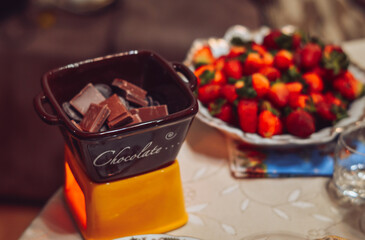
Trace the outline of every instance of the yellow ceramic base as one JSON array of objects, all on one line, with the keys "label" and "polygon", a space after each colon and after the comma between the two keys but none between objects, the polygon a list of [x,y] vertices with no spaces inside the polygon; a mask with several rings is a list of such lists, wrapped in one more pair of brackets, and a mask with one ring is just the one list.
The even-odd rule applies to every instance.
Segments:
[{"label": "yellow ceramic base", "polygon": [[111,239],[131,235],[144,234],[163,233],[179,227],[185,224],[188,218],[184,204],[183,195],[178,162],[176,161],[170,165],[161,169],[137,176],[108,183],[98,183],[92,182],[89,178],[82,170],[68,148],[66,146],[65,153],[65,160],[66,175],[64,191],[66,202],[80,231],[85,239]]}]

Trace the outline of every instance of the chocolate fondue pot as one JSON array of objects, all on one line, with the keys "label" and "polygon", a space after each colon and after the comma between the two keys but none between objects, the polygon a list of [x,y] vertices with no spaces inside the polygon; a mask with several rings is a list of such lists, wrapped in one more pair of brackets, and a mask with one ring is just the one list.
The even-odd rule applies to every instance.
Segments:
[{"label": "chocolate fondue pot", "polygon": [[[132,51],[98,58],[68,65],[51,71],[44,74],[41,81],[43,91],[35,97],[34,102],[35,109],[39,115],[46,123],[59,126],[68,147],[89,177],[96,182],[105,182],[129,177],[149,172],[171,164],[175,159],[185,138],[192,121],[198,110],[198,104],[192,92],[196,89],[196,79],[193,73],[184,65],[177,63],[169,63],[156,54],[148,51]],[[115,78],[122,78],[146,90],[150,96],[161,104],[167,104],[169,115],[162,118],[125,127],[94,133],[86,132],[79,129],[73,124],[62,108],[62,103],[70,100],[88,83],[96,84],[101,83],[110,85]]]}]

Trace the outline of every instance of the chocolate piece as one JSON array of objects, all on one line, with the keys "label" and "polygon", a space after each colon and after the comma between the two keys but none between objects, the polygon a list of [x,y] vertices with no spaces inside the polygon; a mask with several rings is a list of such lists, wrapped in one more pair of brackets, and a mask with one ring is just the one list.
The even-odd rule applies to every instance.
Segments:
[{"label": "chocolate piece", "polygon": [[125,112],[112,120],[113,121],[108,121],[107,123],[109,127],[109,128],[113,128],[122,126],[127,124],[133,121],[132,116],[129,112]]},{"label": "chocolate piece", "polygon": [[107,105],[103,105],[103,106],[91,103],[89,108],[85,114],[83,119],[80,123],[80,127],[85,131],[92,132],[97,132],[102,126],[108,117],[110,113],[110,110]]},{"label": "chocolate piece", "polygon": [[157,119],[164,117],[168,115],[168,112],[167,105],[161,105],[157,106],[153,106],[137,108],[130,110],[131,114],[135,115],[135,114],[139,115],[139,116],[143,122],[144,122]]},{"label": "chocolate piece", "polygon": [[94,85],[97,90],[106,98],[109,98],[113,93],[111,87],[109,85],[100,83],[101,84],[96,84]]},{"label": "chocolate piece", "polygon": [[136,124],[142,122],[142,121],[139,115],[137,114],[132,114],[131,116],[132,120],[133,121],[129,123],[125,126],[130,126],[134,124]]},{"label": "chocolate piece", "polygon": [[108,121],[113,121],[114,119],[127,112],[127,109],[121,101],[117,95],[118,94],[113,94],[113,95],[104,101],[99,104],[102,105],[107,105],[111,112],[108,118]]},{"label": "chocolate piece", "polygon": [[82,116],[76,111],[74,110],[69,102],[64,102],[62,105],[62,107],[64,111],[68,116],[69,117],[74,120],[78,121],[78,122],[82,120]]},{"label": "chocolate piece", "polygon": [[114,81],[112,83],[113,86],[115,86],[124,91],[126,100],[127,100],[138,105],[143,106],[143,107],[148,106],[148,101],[146,100],[146,96],[147,92],[143,89],[133,84],[122,79],[114,79]]},{"label": "chocolate piece", "polygon": [[127,109],[131,108],[130,107],[130,106],[127,100],[120,96],[118,96],[120,100]]},{"label": "chocolate piece", "polygon": [[91,103],[98,104],[106,99],[104,97],[93,85],[94,84],[89,83],[72,99],[71,99],[70,103],[77,111],[83,115],[85,115]]}]

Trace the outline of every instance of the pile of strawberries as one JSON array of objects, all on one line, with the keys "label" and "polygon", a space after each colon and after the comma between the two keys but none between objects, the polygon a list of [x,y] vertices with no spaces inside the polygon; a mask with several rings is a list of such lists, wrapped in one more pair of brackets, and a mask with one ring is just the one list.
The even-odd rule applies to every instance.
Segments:
[{"label": "pile of strawberries", "polygon": [[198,98],[208,109],[211,115],[239,128],[243,131],[249,133],[257,133],[264,137],[269,138],[279,134],[288,133],[304,139],[321,128],[332,125],[343,118],[347,117],[347,110],[350,103],[364,93],[364,86],[348,70],[349,60],[347,56],[339,46],[324,44],[317,39],[309,37],[299,32],[286,34],[278,30],[272,30],[264,37],[262,45],[254,42],[245,42],[237,38],[232,39],[230,53],[215,59],[209,46],[205,46],[195,52],[192,59],[198,81]]}]

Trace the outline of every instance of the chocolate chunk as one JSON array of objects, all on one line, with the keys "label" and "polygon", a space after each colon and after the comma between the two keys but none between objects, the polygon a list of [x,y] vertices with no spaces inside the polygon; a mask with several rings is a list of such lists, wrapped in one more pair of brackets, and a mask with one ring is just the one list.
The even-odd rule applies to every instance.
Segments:
[{"label": "chocolate chunk", "polygon": [[144,122],[157,119],[164,117],[168,115],[168,112],[167,105],[161,105],[157,106],[153,106],[137,108],[130,110],[131,114],[135,115],[139,115],[140,119]]},{"label": "chocolate chunk", "polygon": [[108,117],[110,113],[110,110],[107,105],[103,105],[103,106],[91,103],[89,108],[85,114],[83,119],[80,123],[80,127],[85,131],[92,132],[97,132],[102,126]]},{"label": "chocolate chunk", "polygon": [[118,96],[120,100],[127,109],[131,108],[130,107],[130,106],[127,100],[120,96]]},{"label": "chocolate chunk", "polygon": [[85,115],[91,103],[98,104],[106,99],[104,97],[93,85],[94,84],[89,83],[72,99],[71,99],[70,103],[77,111],[83,115]]},{"label": "chocolate chunk", "polygon": [[139,115],[137,114],[133,114],[132,116],[131,114],[132,122],[129,123],[125,126],[130,126],[134,124],[136,124],[142,122],[142,121]]},{"label": "chocolate chunk", "polygon": [[69,102],[64,102],[62,105],[62,107],[64,111],[68,116],[69,117],[74,120],[78,121],[78,122],[82,120],[82,116],[76,111],[74,110]]},{"label": "chocolate chunk", "polygon": [[115,79],[112,83],[112,85],[117,87],[123,91],[125,95],[126,100],[127,100],[140,106],[148,106],[148,102],[146,98],[146,96],[147,92],[143,89],[133,84],[122,79]]},{"label": "chocolate chunk", "polygon": [[121,101],[117,95],[118,94],[113,94],[113,95],[104,101],[99,104],[102,105],[107,105],[111,112],[108,118],[108,121],[113,121],[114,119],[127,112],[127,109]]},{"label": "chocolate chunk", "polygon": [[113,121],[108,121],[107,123],[109,127],[109,128],[113,128],[122,126],[127,124],[133,121],[132,116],[129,112],[125,112],[112,120]]},{"label": "chocolate chunk", "polygon": [[94,85],[97,90],[106,98],[108,98],[113,94],[112,90],[110,86],[106,84],[102,84],[102,83],[100,84],[96,84]]}]

